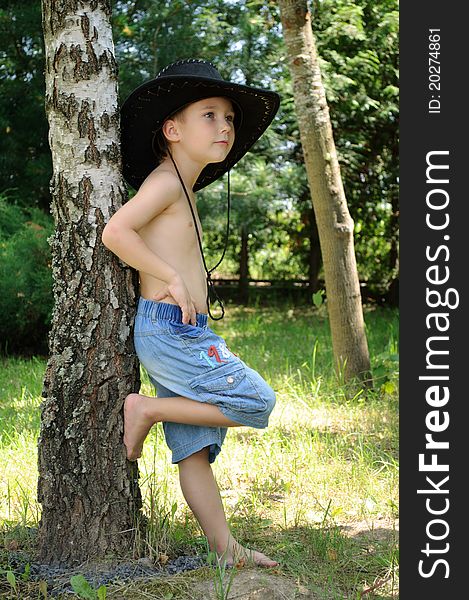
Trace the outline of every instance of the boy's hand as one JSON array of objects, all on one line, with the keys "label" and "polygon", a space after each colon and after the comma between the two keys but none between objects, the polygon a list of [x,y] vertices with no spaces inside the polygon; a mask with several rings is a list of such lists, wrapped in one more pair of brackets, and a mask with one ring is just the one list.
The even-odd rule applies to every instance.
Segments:
[{"label": "boy's hand", "polygon": [[173,299],[178,304],[182,311],[182,320],[183,324],[189,324],[196,325],[196,311],[194,303],[184,282],[178,274],[157,294],[153,297],[155,301],[163,301],[168,297]]}]

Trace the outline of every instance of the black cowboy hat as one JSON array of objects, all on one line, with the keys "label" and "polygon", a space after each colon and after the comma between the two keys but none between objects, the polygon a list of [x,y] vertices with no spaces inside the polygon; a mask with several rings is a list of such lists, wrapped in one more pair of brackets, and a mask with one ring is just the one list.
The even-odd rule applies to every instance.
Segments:
[{"label": "black cowboy hat", "polygon": [[232,148],[224,161],[207,165],[202,171],[193,187],[194,192],[200,190],[219,178],[237,163],[260,137],[272,121],[279,107],[281,97],[275,92],[234,83],[223,79],[212,63],[203,60],[189,59],[178,61],[165,67],[155,78],[140,85],[128,96],[121,108],[121,144],[123,167],[123,175],[128,184],[137,190],[151,171],[157,166],[153,147],[154,137],[161,128],[166,118],[188,104],[208,97],[223,96],[233,101],[235,112],[235,140]]}]

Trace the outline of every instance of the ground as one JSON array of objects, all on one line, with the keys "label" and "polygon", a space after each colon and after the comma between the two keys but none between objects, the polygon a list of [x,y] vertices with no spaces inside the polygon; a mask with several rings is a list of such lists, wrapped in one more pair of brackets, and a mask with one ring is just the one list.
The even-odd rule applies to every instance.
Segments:
[{"label": "ground", "polygon": [[[288,578],[272,574],[259,569],[243,569],[237,573],[228,596],[229,600],[285,600],[304,599],[319,600],[319,596],[314,595],[301,585]],[[198,583],[193,589],[193,600],[217,600],[214,583],[212,582],[203,581]],[[228,574],[225,579],[228,583]]]}]

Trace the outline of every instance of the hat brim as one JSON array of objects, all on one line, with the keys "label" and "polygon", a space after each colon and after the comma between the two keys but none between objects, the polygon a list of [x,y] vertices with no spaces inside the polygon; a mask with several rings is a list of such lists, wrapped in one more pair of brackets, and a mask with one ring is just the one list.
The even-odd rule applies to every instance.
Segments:
[{"label": "hat brim", "polygon": [[223,162],[211,163],[204,168],[193,187],[194,192],[199,191],[220,177],[234,166],[249,150],[271,123],[280,105],[280,97],[276,92],[206,77],[181,75],[162,77],[144,83],[132,92],[121,107],[121,145],[123,169],[123,177],[137,191],[152,170],[157,166],[152,147],[154,133],[160,128],[167,117],[184,106],[207,97],[224,96],[233,100],[241,110],[241,119],[235,118],[236,132],[233,147]]}]

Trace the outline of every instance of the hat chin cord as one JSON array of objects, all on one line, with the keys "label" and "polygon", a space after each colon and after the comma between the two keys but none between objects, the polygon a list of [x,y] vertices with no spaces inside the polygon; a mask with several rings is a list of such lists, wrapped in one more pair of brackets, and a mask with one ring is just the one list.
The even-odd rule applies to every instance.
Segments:
[{"label": "hat chin cord", "polygon": [[[212,320],[221,320],[224,316],[225,312],[223,302],[216,290],[210,275],[221,263],[225,255],[228,243],[230,210],[230,172],[228,169],[227,198],[227,225],[225,237],[225,242],[223,252],[221,257],[217,264],[212,269],[208,270],[206,263],[199,231],[192,204],[189,197],[186,187],[171,153],[168,148],[168,153],[172,161],[188,201],[197,235],[200,250],[206,275],[207,291],[206,303],[207,305],[208,313]],[[214,298],[214,302],[217,301],[221,309],[221,315],[216,317],[211,314],[210,305],[210,298],[211,294]]]}]

